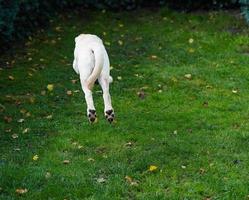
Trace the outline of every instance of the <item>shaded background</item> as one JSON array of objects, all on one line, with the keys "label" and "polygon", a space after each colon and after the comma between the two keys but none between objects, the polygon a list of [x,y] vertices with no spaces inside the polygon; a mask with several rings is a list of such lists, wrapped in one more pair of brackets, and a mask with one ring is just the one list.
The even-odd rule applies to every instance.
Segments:
[{"label": "shaded background", "polygon": [[31,35],[33,31],[47,26],[50,18],[57,14],[66,10],[69,11],[73,11],[81,9],[110,9],[114,11],[127,10],[132,10],[144,7],[153,7],[168,6],[169,8],[176,9],[182,12],[191,12],[196,10],[241,8],[242,13],[244,13],[247,19],[249,19],[248,10],[249,0],[198,0],[200,1],[192,0],[155,0],[153,1],[145,0],[77,0],[72,1],[70,0],[5,0],[0,0],[0,39],[1,51],[9,47],[7,46],[17,39],[22,39]]}]

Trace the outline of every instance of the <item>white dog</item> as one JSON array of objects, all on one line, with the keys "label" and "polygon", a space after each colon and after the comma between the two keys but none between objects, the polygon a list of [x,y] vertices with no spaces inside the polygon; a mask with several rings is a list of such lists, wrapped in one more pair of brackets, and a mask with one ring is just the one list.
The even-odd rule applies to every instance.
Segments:
[{"label": "white dog", "polygon": [[100,85],[103,91],[104,107],[104,112],[105,116],[110,123],[114,121],[114,111],[111,102],[111,98],[109,92],[109,83],[112,82],[112,78],[110,75],[110,65],[108,55],[104,46],[101,39],[95,35],[87,34],[81,34],[75,38],[75,43],[74,56],[73,67],[76,73],[80,75],[80,79],[82,88],[85,94],[85,98],[87,105],[87,115],[90,122],[93,123],[97,119],[92,94],[92,89],[97,78]]}]

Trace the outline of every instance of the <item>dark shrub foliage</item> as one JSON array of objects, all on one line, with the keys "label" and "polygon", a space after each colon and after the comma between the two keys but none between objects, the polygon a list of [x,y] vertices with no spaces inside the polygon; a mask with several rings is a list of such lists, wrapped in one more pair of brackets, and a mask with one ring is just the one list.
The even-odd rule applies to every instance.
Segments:
[{"label": "dark shrub foliage", "polygon": [[244,15],[248,23],[249,21],[249,0],[240,0],[242,12]]}]

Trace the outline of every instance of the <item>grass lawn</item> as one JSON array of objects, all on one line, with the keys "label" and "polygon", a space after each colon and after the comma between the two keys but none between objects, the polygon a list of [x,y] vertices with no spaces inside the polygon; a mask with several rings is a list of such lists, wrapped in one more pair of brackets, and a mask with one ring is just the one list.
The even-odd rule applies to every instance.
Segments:
[{"label": "grass lawn", "polygon": [[[15,199],[65,199],[69,200],[82,199],[241,199],[247,199],[249,194],[249,89],[249,49],[248,26],[232,12],[211,12],[186,14],[173,12],[165,9],[151,11],[147,10],[115,13],[90,11],[61,16],[51,21],[51,28],[27,41],[24,49],[18,49],[17,55],[9,60],[13,67],[0,70],[0,118],[0,199],[4,200]],[[86,106],[78,78],[72,68],[74,37],[82,32],[96,34],[103,38],[109,54],[112,67],[111,73],[115,81],[111,85],[111,94],[117,122],[111,126],[105,119],[103,113],[103,102],[100,88],[97,84],[94,89],[94,96],[99,122],[90,126],[86,116]],[[51,92],[47,88],[48,83],[54,87]]]}]

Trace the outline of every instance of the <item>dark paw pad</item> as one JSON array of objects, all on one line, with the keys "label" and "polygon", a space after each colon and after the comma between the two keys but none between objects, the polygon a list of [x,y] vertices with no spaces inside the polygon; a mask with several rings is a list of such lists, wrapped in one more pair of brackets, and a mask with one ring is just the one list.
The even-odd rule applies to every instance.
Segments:
[{"label": "dark paw pad", "polygon": [[89,109],[88,112],[88,118],[90,123],[94,123],[97,119],[96,112],[97,111]]},{"label": "dark paw pad", "polygon": [[114,116],[115,118],[114,111],[112,110],[107,110],[109,111],[105,111],[105,116],[107,120],[111,123],[114,121]]}]

